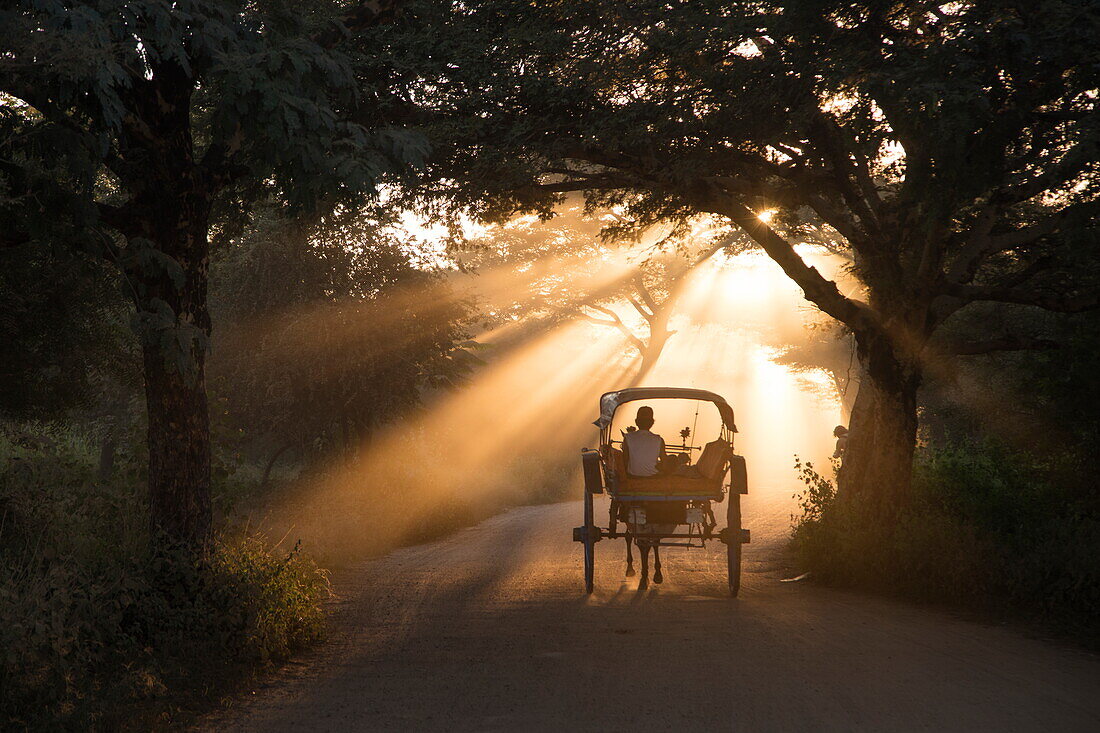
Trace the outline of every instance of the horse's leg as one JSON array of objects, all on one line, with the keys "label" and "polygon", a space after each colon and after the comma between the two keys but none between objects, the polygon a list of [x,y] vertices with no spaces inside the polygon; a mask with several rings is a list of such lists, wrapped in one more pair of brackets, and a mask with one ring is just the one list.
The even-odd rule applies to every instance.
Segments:
[{"label": "horse's leg", "polygon": [[654,566],[655,570],[653,579],[655,583],[659,584],[663,582],[663,577],[661,569],[661,564],[659,556],[659,545],[654,545],[653,549],[655,562]]},{"label": "horse's leg", "polygon": [[650,546],[648,541],[644,545],[639,543],[639,549],[641,557],[642,563],[641,577],[639,583],[639,590],[643,590],[648,587],[649,569],[649,556]]},{"label": "horse's leg", "polygon": [[633,577],[635,573],[633,566],[633,560],[631,548],[632,540],[632,535],[629,533],[626,534],[626,556],[627,566],[625,575],[628,577]]}]

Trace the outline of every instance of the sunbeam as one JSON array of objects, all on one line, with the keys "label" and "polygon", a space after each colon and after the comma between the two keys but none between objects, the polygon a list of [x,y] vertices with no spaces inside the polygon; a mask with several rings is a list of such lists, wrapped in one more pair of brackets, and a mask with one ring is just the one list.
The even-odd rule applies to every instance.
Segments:
[{"label": "sunbeam", "polygon": [[452,512],[457,517],[505,502],[530,501],[544,495],[550,499],[575,474],[577,450],[593,439],[592,414],[599,394],[618,385],[629,368],[620,338],[607,338],[590,324],[573,322],[560,325],[494,358],[458,391],[437,394],[422,413],[377,435],[351,458],[330,466],[319,479],[305,483],[273,518],[329,553],[349,557],[415,533],[425,514]]},{"label": "sunbeam", "polygon": [[[628,385],[637,371],[637,354],[621,332],[586,322],[567,312],[555,316],[507,319],[477,336],[487,361],[457,388],[427,395],[424,409],[370,435],[370,440],[302,482],[272,518],[323,551],[349,557],[417,534],[424,514],[454,514],[454,521],[500,504],[561,497],[576,476],[578,449],[596,438],[592,422],[600,393]],[[766,257],[753,252],[712,258],[689,273],[672,315],[673,334],[643,384],[698,387],[720,393],[733,403],[739,427],[737,450],[752,457],[752,480],[758,491],[791,494],[793,455],[823,462],[831,450],[831,428],[839,421],[839,404],[805,372],[799,374],[773,362],[774,344],[800,339],[809,312],[800,293]],[[288,318],[292,332],[282,358],[309,359],[321,369],[339,369],[341,349],[368,328],[385,332],[401,322],[392,313],[403,310],[425,323],[467,298],[503,311],[518,299],[556,288],[583,293],[611,292],[637,273],[638,250],[622,249],[581,267],[563,257],[518,268],[500,265],[479,274],[459,274],[419,292],[411,289],[384,295],[366,307],[339,303]],[[704,410],[697,417],[663,404],[656,428],[675,444],[683,427],[695,425],[700,441],[717,429],[717,417]],[[379,357],[397,353],[417,332],[397,329],[381,342]],[[630,324],[640,318],[626,303],[607,303]],[[829,255],[810,250],[818,267],[840,269]]]}]

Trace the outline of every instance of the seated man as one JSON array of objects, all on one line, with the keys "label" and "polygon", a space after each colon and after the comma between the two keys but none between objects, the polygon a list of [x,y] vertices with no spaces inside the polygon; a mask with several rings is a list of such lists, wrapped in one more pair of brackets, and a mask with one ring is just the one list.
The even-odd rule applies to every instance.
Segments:
[{"label": "seated man", "polygon": [[661,436],[650,431],[654,423],[653,409],[648,406],[643,406],[638,409],[635,421],[638,429],[625,433],[623,443],[624,448],[627,458],[627,474],[634,476],[653,476],[658,474],[658,461],[665,457],[665,444]]}]

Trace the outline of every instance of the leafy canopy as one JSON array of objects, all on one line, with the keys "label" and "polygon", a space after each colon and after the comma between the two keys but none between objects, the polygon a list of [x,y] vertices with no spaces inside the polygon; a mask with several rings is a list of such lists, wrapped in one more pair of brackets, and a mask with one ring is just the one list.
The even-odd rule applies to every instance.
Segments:
[{"label": "leafy canopy", "polygon": [[[151,172],[167,165],[178,175],[207,175],[215,186],[237,183],[238,204],[258,182],[274,183],[291,200],[305,205],[323,196],[351,198],[372,192],[384,173],[420,162],[426,153],[424,138],[383,121],[372,103],[386,82],[378,68],[363,70],[362,59],[333,47],[331,30],[340,7],[335,3],[266,2],[249,3],[226,0],[53,2],[29,0],[0,8],[0,171],[4,175],[1,202],[6,219],[20,225],[4,229],[6,238],[82,236],[91,247],[97,244],[96,223],[116,224],[120,216],[96,204],[124,206],[159,181]],[[157,99],[185,123],[176,127],[158,127]],[[163,157],[182,148],[182,160]],[[161,137],[168,133],[187,136],[185,141]]]},{"label": "leafy canopy", "polygon": [[[433,13],[433,6],[417,5],[425,27],[450,40],[439,75],[412,90],[430,91],[443,130],[458,128],[476,141],[435,162],[436,170],[460,180],[467,205],[489,217],[517,210],[545,211],[564,191],[585,190],[591,206],[619,206],[641,229],[657,222],[685,222],[702,211],[723,215],[746,230],[823,310],[865,334],[887,333],[896,341],[920,344],[951,314],[972,302],[996,300],[1070,311],[1094,305],[1097,184],[1098,9],[1082,0],[1047,0],[1038,3],[812,2],[572,2],[528,4],[509,0],[482,0]],[[851,250],[853,265],[869,291],[869,305],[851,300],[798,258],[790,244],[823,227]],[[394,29],[395,43],[416,49],[416,37]],[[755,217],[758,210],[779,209],[770,227]]]}]

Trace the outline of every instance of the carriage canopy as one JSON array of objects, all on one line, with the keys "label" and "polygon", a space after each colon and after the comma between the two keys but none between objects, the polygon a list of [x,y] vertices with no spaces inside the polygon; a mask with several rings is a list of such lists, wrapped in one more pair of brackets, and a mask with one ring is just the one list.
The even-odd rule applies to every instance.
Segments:
[{"label": "carriage canopy", "polygon": [[712,392],[700,389],[673,387],[639,387],[620,390],[603,394],[600,399],[600,416],[593,424],[602,429],[610,425],[614,415],[619,406],[630,401],[656,399],[687,399],[711,402],[717,407],[724,425],[732,432],[737,432],[732,408],[723,397]]}]

